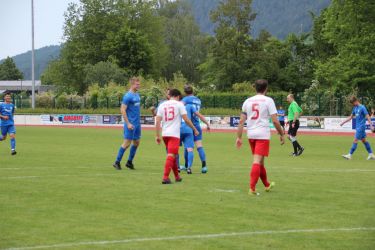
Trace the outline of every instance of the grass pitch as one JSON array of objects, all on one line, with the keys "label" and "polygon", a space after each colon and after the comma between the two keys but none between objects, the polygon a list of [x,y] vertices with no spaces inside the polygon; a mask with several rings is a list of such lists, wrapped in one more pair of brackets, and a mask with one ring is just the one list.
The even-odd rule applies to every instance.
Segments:
[{"label": "grass pitch", "polygon": [[[154,132],[144,130],[142,142],[135,160],[136,170],[115,171],[112,165],[122,138],[122,130],[108,129],[92,129],[17,127],[17,156],[10,156],[9,141],[0,143],[0,249],[34,247],[53,249],[375,249],[375,162],[367,162],[364,147],[360,144],[352,161],[342,160],[339,155],[347,152],[351,144],[352,137],[314,136],[300,136],[300,142],[306,149],[303,157],[290,158],[291,144],[279,146],[275,136],[271,148],[271,156],[266,162],[269,178],[277,184],[271,193],[264,193],[262,183],[258,182],[259,198],[247,195],[251,157],[247,143],[239,152],[234,146],[235,134],[225,133],[205,134],[205,145],[209,170],[207,175],[200,174],[200,161],[197,153],[194,162],[193,175],[182,174],[183,182],[171,185],[161,185],[165,152],[164,147],[154,144]],[[373,136],[370,141],[375,149],[375,141]]]}]

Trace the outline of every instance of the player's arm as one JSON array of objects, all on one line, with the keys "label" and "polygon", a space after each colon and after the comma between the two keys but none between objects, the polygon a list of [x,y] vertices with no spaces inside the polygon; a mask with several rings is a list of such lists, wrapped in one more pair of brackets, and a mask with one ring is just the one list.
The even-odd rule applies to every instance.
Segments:
[{"label": "player's arm", "polygon": [[208,121],[206,119],[201,113],[197,111],[198,112],[193,113],[198,116],[201,121],[206,124],[208,132],[210,129],[210,125]]},{"label": "player's arm", "polygon": [[272,114],[271,117],[273,123],[277,131],[280,136],[280,141],[282,146],[285,142],[284,135],[284,131],[280,124],[279,120],[278,122],[277,114]]},{"label": "player's arm", "polygon": [[156,116],[156,143],[159,144],[160,144],[161,141],[160,137],[161,123],[162,117],[160,116]]},{"label": "player's arm", "polygon": [[126,124],[129,130],[130,128],[130,130],[134,129],[134,126],[129,122],[127,114],[127,106],[126,104],[122,104],[121,107],[121,113]]},{"label": "player's arm", "polygon": [[182,114],[182,118],[189,127],[193,129],[194,133],[196,136],[199,135],[199,132],[188,117],[187,118],[187,114]]},{"label": "player's arm", "polygon": [[237,135],[236,144],[237,148],[240,148],[242,145],[242,136],[243,132],[244,124],[246,120],[247,116],[245,113],[241,113],[240,119],[237,131]]},{"label": "player's arm", "polygon": [[0,106],[0,119],[4,120],[8,120],[9,118],[10,117],[6,116],[1,115],[2,109],[1,104]]},{"label": "player's arm", "polygon": [[341,123],[340,126],[342,126],[353,119],[354,117],[354,116],[352,113],[348,118]]},{"label": "player's arm", "polygon": [[153,116],[155,117],[157,114],[157,108],[153,106],[151,108],[150,106],[150,111],[151,111]]},{"label": "player's arm", "polygon": [[368,113],[366,116],[366,118],[370,125],[370,130],[373,131],[374,131],[374,126],[372,124],[371,117]]}]

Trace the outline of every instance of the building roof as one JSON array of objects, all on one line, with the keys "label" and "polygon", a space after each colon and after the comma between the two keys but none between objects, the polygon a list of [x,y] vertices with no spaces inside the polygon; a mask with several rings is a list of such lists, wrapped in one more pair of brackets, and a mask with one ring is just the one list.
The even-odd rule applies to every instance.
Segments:
[{"label": "building roof", "polygon": [[[11,91],[31,91],[32,89],[32,81],[30,80],[22,80],[18,81],[0,81],[0,93],[6,91],[6,90]],[[42,85],[40,80],[35,80],[35,90],[38,92],[43,92],[56,89],[55,88],[55,87],[51,85]]]}]

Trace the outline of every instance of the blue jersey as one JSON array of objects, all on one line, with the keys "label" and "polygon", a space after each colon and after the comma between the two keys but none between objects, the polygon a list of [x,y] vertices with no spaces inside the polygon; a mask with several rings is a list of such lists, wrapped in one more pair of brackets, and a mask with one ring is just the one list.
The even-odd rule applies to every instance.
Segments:
[{"label": "blue jersey", "polygon": [[0,106],[0,114],[3,116],[8,116],[8,120],[2,119],[1,120],[1,126],[9,126],[14,125],[14,113],[15,109],[14,104],[10,103],[1,103]]},{"label": "blue jersey", "polygon": [[281,116],[278,116],[278,120],[281,121],[285,121],[285,110],[281,109],[276,111],[278,112],[277,113]]},{"label": "blue jersey", "polygon": [[129,122],[134,125],[140,125],[140,95],[137,93],[135,93],[130,91],[124,95],[122,103],[123,104],[127,106],[126,111]]},{"label": "blue jersey", "polygon": [[[182,99],[182,102],[186,105],[188,105],[189,104],[194,106],[196,110],[196,112],[199,112],[201,108],[201,101],[198,97],[191,95],[192,96],[187,96]],[[199,126],[200,125],[200,121],[199,117],[194,114],[193,115],[191,119],[193,123],[195,126]]]},{"label": "blue jersey", "polygon": [[[188,104],[185,106],[187,113],[187,117],[191,120],[194,115],[197,111],[194,105]],[[193,134],[193,129],[188,126],[184,121],[182,118],[181,127],[181,134]]]},{"label": "blue jersey", "polygon": [[356,122],[356,130],[365,130],[366,128],[366,116],[368,115],[368,111],[367,110],[364,106],[360,104],[360,105],[354,107],[352,111],[352,115],[355,116]]}]

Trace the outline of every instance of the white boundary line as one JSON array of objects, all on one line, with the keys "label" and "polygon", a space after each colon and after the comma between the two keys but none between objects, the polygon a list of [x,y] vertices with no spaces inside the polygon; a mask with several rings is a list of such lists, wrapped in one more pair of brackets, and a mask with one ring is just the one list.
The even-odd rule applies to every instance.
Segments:
[{"label": "white boundary line", "polygon": [[375,231],[375,227],[361,227],[357,228],[342,228],[320,229],[303,229],[281,230],[257,231],[239,232],[225,233],[209,234],[187,235],[164,237],[136,238],[129,239],[106,241],[91,241],[71,243],[65,243],[49,245],[44,245],[23,247],[9,248],[4,250],[20,250],[39,249],[58,248],[77,247],[81,246],[98,245],[124,244],[131,243],[141,242],[162,241],[170,241],[192,239],[207,239],[214,238],[233,237],[237,237],[257,235],[289,234],[300,233],[314,233],[337,232],[342,232],[365,231]]}]

